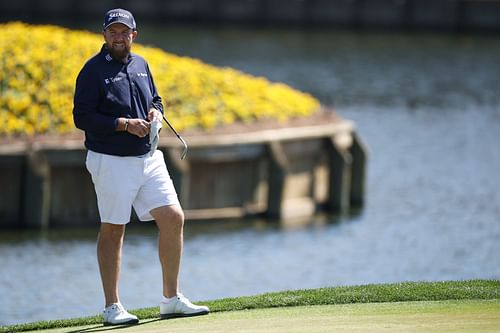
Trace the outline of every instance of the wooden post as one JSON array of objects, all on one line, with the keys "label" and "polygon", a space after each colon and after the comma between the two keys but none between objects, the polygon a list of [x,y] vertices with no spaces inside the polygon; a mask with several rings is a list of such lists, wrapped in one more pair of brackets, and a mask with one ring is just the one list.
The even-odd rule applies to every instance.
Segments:
[{"label": "wooden post", "polygon": [[275,218],[280,218],[282,214],[282,205],[286,178],[289,165],[286,155],[280,142],[273,141],[268,144],[268,148],[270,157],[269,169],[267,209],[267,216]]},{"label": "wooden post", "polygon": [[178,149],[168,148],[169,149],[162,150],[168,171],[173,181],[180,201],[183,206],[188,206],[190,182],[190,171],[189,164],[186,160],[180,160],[180,154]]},{"label": "wooden post", "polygon": [[335,137],[332,137],[327,140],[329,148],[329,171],[330,175],[329,188],[329,194],[328,207],[332,212],[343,213],[348,211],[350,204],[351,171],[352,157],[348,151],[339,147],[335,141]]},{"label": "wooden post", "polygon": [[25,157],[22,155],[0,155],[0,182],[1,186],[0,199],[0,228],[7,227],[14,227],[18,228],[21,226],[23,213],[22,208],[22,197],[23,193],[22,188],[23,180],[22,180],[25,161]]},{"label": "wooden post", "polygon": [[50,207],[51,183],[51,172],[49,162],[47,156],[41,152],[30,151],[27,155],[27,160],[25,172],[23,207],[23,218],[25,227],[34,227],[43,229],[49,227]]},{"label": "wooden post", "polygon": [[353,138],[353,142],[349,150],[352,157],[351,174],[350,205],[359,207],[363,205],[364,201],[366,182],[366,172],[367,154],[367,150],[365,146],[358,135],[354,132],[352,134]]}]

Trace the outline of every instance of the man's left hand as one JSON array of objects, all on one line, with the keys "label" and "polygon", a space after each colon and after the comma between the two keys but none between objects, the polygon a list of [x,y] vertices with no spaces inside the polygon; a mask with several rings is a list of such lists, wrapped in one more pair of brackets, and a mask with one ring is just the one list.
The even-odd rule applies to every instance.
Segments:
[{"label": "man's left hand", "polygon": [[162,113],[156,109],[155,108],[151,108],[149,111],[148,116],[148,120],[151,122],[155,120],[157,120],[161,121],[162,119]]}]

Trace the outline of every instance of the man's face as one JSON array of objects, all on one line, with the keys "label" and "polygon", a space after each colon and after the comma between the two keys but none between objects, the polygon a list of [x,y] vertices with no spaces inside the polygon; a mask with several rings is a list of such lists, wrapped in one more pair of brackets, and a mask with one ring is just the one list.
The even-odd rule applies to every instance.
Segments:
[{"label": "man's face", "polygon": [[136,36],[137,36],[137,32],[129,28],[125,25],[121,23],[115,23],[108,27],[103,33],[106,44],[109,52],[112,57],[116,59],[123,60],[129,55],[131,48],[132,43]]}]

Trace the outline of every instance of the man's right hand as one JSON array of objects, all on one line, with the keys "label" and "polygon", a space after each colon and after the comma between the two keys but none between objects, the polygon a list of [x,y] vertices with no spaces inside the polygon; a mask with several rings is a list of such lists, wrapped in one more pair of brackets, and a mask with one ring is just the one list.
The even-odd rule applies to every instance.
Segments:
[{"label": "man's right hand", "polygon": [[[123,131],[127,131],[127,132],[142,138],[149,134],[150,130],[150,123],[147,121],[143,119],[137,119],[121,118],[120,120],[120,124],[119,128]],[[127,123],[128,120],[128,125]]]}]

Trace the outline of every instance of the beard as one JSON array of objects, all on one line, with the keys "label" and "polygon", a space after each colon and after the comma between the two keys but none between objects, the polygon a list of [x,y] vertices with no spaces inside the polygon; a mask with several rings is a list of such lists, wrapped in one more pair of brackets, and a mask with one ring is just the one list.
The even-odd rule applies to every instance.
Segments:
[{"label": "beard", "polygon": [[115,59],[120,61],[124,61],[128,56],[130,53],[131,47],[130,43],[129,45],[123,43],[119,46],[114,44],[109,44],[108,42],[107,47],[108,51],[111,56]]}]

